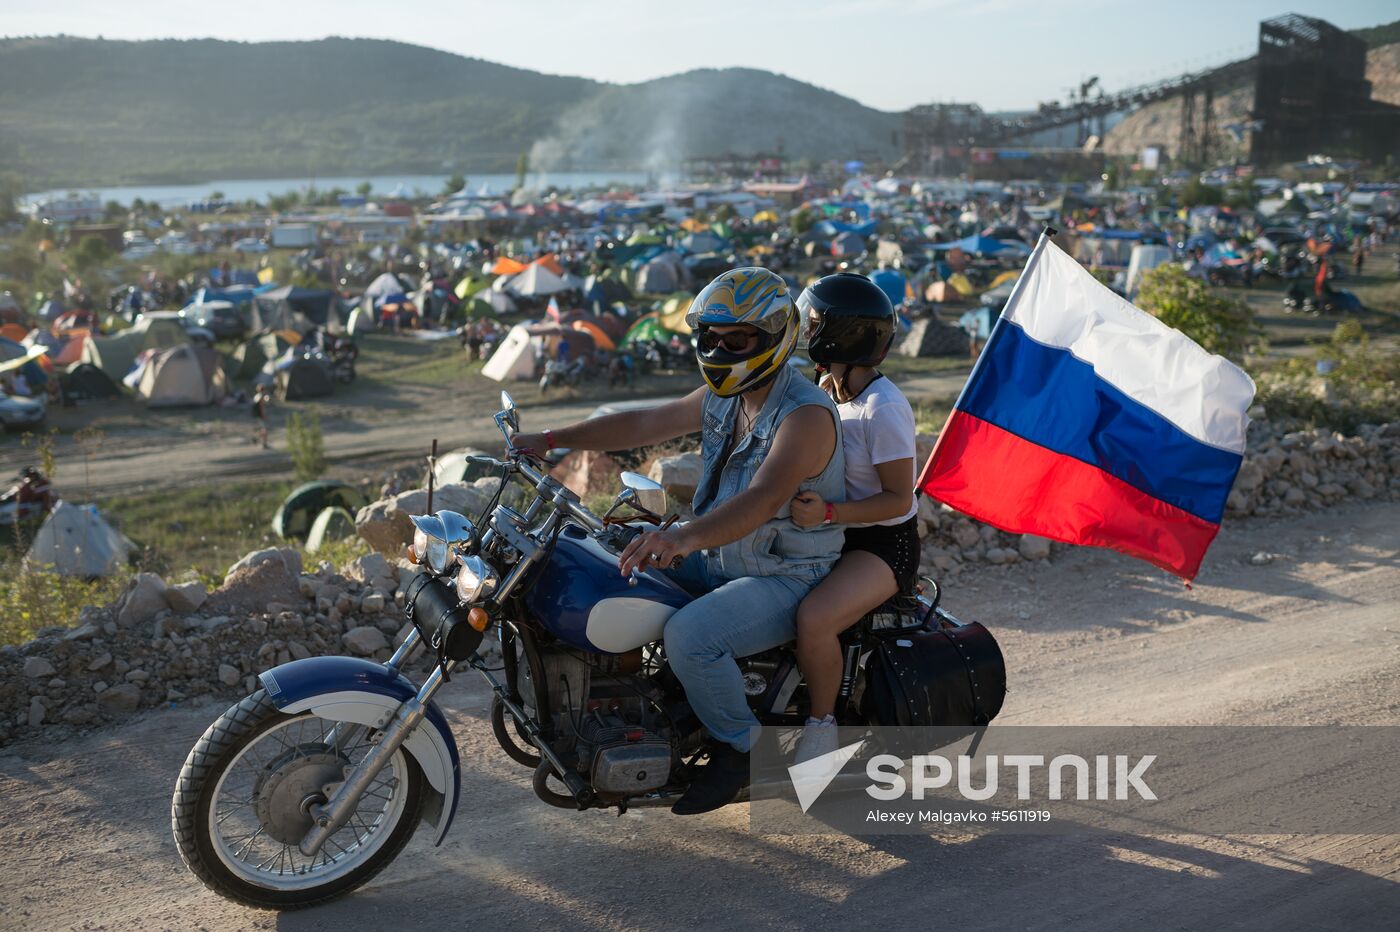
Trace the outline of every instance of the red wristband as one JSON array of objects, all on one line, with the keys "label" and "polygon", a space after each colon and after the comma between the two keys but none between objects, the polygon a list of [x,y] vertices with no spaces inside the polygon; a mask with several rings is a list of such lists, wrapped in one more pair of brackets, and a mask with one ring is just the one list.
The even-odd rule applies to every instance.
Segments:
[{"label": "red wristband", "polygon": [[834,504],[827,502],[825,505],[825,516],[824,523],[830,524],[835,522],[835,511]]},{"label": "red wristband", "polygon": [[548,450],[552,450],[555,449],[554,437],[552,431],[552,430],[547,429],[543,431],[543,435],[546,441]]}]

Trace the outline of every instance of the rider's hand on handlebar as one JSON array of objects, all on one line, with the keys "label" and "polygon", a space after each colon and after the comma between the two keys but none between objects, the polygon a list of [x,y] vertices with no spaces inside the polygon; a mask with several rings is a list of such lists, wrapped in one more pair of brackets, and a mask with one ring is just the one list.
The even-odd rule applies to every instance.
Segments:
[{"label": "rider's hand on handlebar", "polygon": [[544,433],[517,433],[511,437],[511,446],[513,450],[530,452],[539,457],[543,458],[550,448]]},{"label": "rider's hand on handlebar", "polygon": [[676,566],[693,550],[685,541],[681,529],[644,532],[633,539],[623,551],[619,559],[621,574],[627,577],[634,569],[643,570],[653,567],[668,568]]}]

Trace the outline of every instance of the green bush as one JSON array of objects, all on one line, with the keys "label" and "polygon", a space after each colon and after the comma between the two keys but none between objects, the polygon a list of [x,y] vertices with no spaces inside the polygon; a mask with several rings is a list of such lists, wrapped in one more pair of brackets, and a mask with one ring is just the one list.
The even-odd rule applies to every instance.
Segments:
[{"label": "green bush", "polygon": [[1365,423],[1378,424],[1400,420],[1400,355],[1372,346],[1368,337],[1357,321],[1346,321],[1337,325],[1330,339],[1307,356],[1290,359],[1263,368],[1256,373],[1257,399],[1272,418],[1294,418],[1307,427],[1325,427],[1350,433]]},{"label": "green bush", "polygon": [[1180,331],[1207,350],[1237,360],[1258,340],[1259,332],[1254,323],[1253,312],[1245,302],[1224,296],[1199,279],[1189,276],[1178,264],[1166,264],[1149,271],[1143,278],[1136,305],[1167,325]]},{"label": "green bush", "polygon": [[288,418],[286,430],[288,450],[293,462],[295,476],[299,482],[310,482],[324,474],[328,466],[318,412],[313,407],[304,415],[295,411]]},{"label": "green bush", "polygon": [[18,644],[33,638],[38,631],[49,626],[70,626],[75,623],[83,607],[104,605],[115,599],[123,590],[126,580],[125,576],[88,580],[20,566],[16,558],[0,563],[0,645]]}]

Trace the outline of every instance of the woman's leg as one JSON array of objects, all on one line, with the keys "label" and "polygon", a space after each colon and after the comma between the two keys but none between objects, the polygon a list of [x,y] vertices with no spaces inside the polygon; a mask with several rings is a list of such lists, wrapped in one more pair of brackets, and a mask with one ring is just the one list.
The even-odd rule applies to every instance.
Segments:
[{"label": "woman's leg", "polygon": [[834,713],[842,672],[842,655],[838,639],[840,633],[897,592],[897,584],[892,569],[880,557],[865,551],[853,550],[845,553],[825,579],[806,596],[799,606],[796,621],[799,666],[808,686],[811,705],[810,717],[818,719]]}]

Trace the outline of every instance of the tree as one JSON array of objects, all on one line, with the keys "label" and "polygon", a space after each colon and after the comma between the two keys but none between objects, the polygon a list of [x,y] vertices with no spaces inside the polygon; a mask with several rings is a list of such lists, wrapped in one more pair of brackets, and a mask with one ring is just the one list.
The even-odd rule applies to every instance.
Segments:
[{"label": "tree", "polygon": [[356,193],[362,197],[368,198],[373,188],[372,184],[368,181],[365,181],[356,186]]},{"label": "tree", "polygon": [[465,188],[467,182],[465,176],[459,173],[455,173],[444,184],[442,192],[445,196],[457,193]]},{"label": "tree", "polygon": [[805,233],[813,226],[816,221],[813,212],[810,208],[804,206],[793,215],[790,222],[791,228],[794,234],[799,236]]},{"label": "tree", "polygon": [[83,237],[71,253],[71,258],[74,264],[80,269],[90,269],[100,265],[111,257],[111,249],[103,238],[94,234],[90,234]]},{"label": "tree", "polygon": [[1182,190],[1181,199],[1182,204],[1187,207],[1204,206],[1217,206],[1223,203],[1224,195],[1221,187],[1205,184],[1197,177],[1192,177]]},{"label": "tree", "polygon": [[1180,331],[1207,350],[1236,360],[1240,359],[1256,335],[1252,309],[1245,302],[1224,296],[1214,291],[1206,282],[1188,275],[1180,265],[1166,264],[1153,269],[1144,276],[1137,300],[1138,306],[1167,325]]}]

